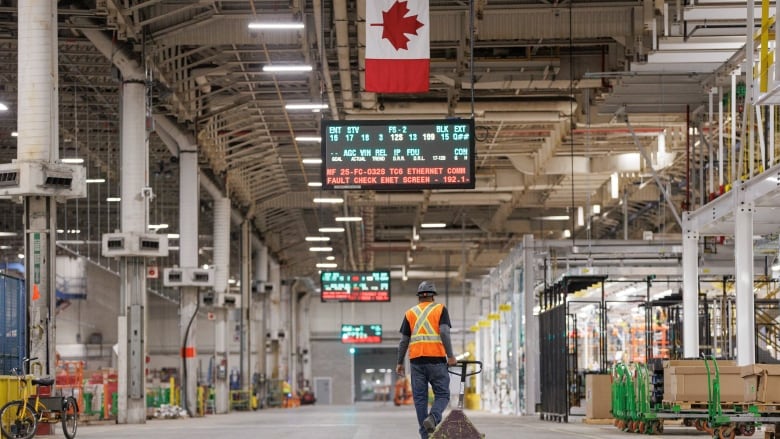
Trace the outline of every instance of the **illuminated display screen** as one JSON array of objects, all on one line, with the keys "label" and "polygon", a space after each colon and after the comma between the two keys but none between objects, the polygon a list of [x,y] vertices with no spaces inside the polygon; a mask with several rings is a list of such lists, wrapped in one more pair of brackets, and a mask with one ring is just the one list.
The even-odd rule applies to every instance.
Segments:
[{"label": "illuminated display screen", "polygon": [[342,324],[341,329],[341,342],[347,344],[355,344],[378,343],[382,343],[382,326],[377,324],[365,325],[364,324],[356,325]]},{"label": "illuminated display screen", "polygon": [[447,119],[443,120],[379,121],[322,121],[322,188],[329,189],[403,190],[410,189],[470,189],[475,187],[475,154],[474,123],[473,119]]},{"label": "illuminated display screen", "polygon": [[390,275],[389,271],[376,270],[369,272],[327,271],[321,271],[321,301],[326,302],[390,302]]}]

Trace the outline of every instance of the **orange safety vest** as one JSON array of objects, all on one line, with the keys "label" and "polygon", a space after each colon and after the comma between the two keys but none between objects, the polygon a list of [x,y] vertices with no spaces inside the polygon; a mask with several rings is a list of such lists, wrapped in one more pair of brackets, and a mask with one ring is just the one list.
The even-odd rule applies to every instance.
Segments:
[{"label": "orange safety vest", "polygon": [[441,304],[436,304],[432,302],[423,302],[411,308],[405,314],[411,328],[412,327],[409,348],[409,358],[412,359],[419,357],[446,357],[446,352],[439,332],[440,320],[444,306]]}]

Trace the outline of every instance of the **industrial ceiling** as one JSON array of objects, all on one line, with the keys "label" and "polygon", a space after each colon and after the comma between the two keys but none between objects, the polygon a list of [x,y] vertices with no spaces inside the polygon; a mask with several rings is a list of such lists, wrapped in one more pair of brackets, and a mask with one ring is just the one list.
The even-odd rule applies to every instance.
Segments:
[{"label": "industrial ceiling", "polygon": [[[661,1],[632,1],[430,0],[431,75],[429,93],[375,95],[364,91],[365,2],[361,0],[59,0],[59,157],[82,157],[90,179],[103,178],[106,182],[88,184],[88,198],[69,201],[58,210],[60,248],[99,261],[101,235],[119,229],[119,204],[105,201],[119,193],[120,73],[113,64],[134,59],[146,72],[150,103],[149,184],[155,193],[149,223],[169,225],[158,233],[177,233],[179,189],[178,184],[177,152],[170,131],[184,132],[197,142],[202,177],[231,198],[234,213],[250,218],[253,229],[280,263],[285,277],[317,276],[316,263],[324,261],[324,254],[310,252],[306,236],[319,235],[318,228],[335,225],[335,216],[361,216],[362,222],[345,223],[346,233],[329,235],[338,268],[362,270],[390,268],[397,277],[463,280],[479,278],[498,264],[526,233],[541,239],[639,239],[649,230],[658,238],[679,235],[678,213],[687,207],[700,205],[708,193],[706,144],[697,133],[709,134],[706,110],[711,88],[721,83],[718,71],[744,40],[745,22],[733,16],[711,17],[704,2],[671,10]],[[303,159],[320,157],[320,143],[294,140],[298,136],[317,136],[322,119],[388,119],[473,117],[477,124],[476,190],[384,192],[358,191],[325,192],[310,184],[320,182],[320,165],[303,164]],[[0,100],[9,110],[0,112],[0,163],[16,159],[17,98],[17,26],[17,1],[0,0]],[[201,189],[201,264],[210,263],[212,196]],[[12,200],[3,200],[2,231],[21,232],[22,206]],[[250,31],[249,22],[285,19],[303,22],[302,31]],[[265,74],[262,66],[284,63],[313,65],[312,72]],[[23,245],[21,237],[0,237],[3,259],[15,260]],[[285,110],[285,103],[314,102],[329,105],[323,112]],[[322,194],[343,196],[346,202],[336,207],[312,203]],[[154,263],[163,267],[177,263],[176,250]],[[238,245],[234,243],[231,272],[238,277]],[[421,223],[446,222],[445,229],[421,229]],[[666,202],[653,177],[653,168],[670,201]],[[697,22],[723,24],[703,28]]]}]

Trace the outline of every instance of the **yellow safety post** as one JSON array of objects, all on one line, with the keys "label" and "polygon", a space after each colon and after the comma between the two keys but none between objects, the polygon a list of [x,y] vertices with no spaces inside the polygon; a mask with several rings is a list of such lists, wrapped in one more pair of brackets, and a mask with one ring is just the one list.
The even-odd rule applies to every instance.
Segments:
[{"label": "yellow safety post", "polygon": [[762,11],[761,34],[760,69],[760,92],[765,94],[768,90],[769,51],[769,0],[762,0]]},{"label": "yellow safety post", "polygon": [[176,404],[175,389],[175,380],[172,376],[169,380],[169,404],[173,406],[174,405],[178,405]]},{"label": "yellow safety post", "polygon": [[205,415],[205,404],[203,387],[198,385],[197,390],[197,411],[200,417]]}]

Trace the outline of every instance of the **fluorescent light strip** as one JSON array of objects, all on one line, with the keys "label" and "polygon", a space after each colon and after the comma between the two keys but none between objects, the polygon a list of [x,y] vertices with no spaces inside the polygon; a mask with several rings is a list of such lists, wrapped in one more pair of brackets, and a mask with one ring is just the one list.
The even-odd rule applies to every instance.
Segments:
[{"label": "fluorescent light strip", "polygon": [[346,230],[342,227],[322,227],[318,229],[320,233],[342,233]]},{"label": "fluorescent light strip", "polygon": [[103,178],[96,178],[94,179],[87,179],[86,178],[85,183],[105,183],[106,180]]},{"label": "fluorescent light strip", "polygon": [[337,222],[357,222],[362,221],[362,217],[336,217],[335,220]]},{"label": "fluorescent light strip", "polygon": [[321,187],[322,185],[322,183],[320,182],[308,182],[308,186],[311,187]]},{"label": "fluorescent light strip", "polygon": [[295,140],[299,142],[316,142],[321,143],[322,140],[320,136],[297,136],[296,135]]},{"label": "fluorescent light strip", "polygon": [[322,163],[322,159],[320,158],[306,158],[302,159],[302,161],[303,164],[320,164]]},{"label": "fluorescent light strip", "polygon": [[330,252],[334,249],[331,247],[311,247],[310,246],[309,251],[314,252]]},{"label": "fluorescent light strip", "polygon": [[166,235],[168,239],[179,239],[179,236],[181,236],[177,233],[169,233]]},{"label": "fluorescent light strip", "polygon": [[254,23],[249,23],[248,27],[249,29],[268,30],[285,30],[304,29],[304,23],[294,22],[252,22]]},{"label": "fluorescent light strip", "polygon": [[305,240],[309,242],[326,241],[330,241],[330,237],[324,236],[308,236],[304,238],[306,239]]},{"label": "fluorescent light strip", "polygon": [[105,201],[110,202],[120,202],[121,200],[121,198],[119,197],[109,197],[105,199],[107,200]]},{"label": "fluorescent light strip", "polygon": [[338,266],[338,264],[334,263],[317,263],[316,266],[316,268],[337,268]]},{"label": "fluorescent light strip", "polygon": [[328,256],[327,255],[326,260],[330,261],[334,261],[335,260],[335,256],[330,255],[332,256]]},{"label": "fluorescent light strip", "polygon": [[315,203],[324,203],[335,204],[342,203],[344,202],[343,198],[314,198],[313,201]]},{"label": "fluorescent light strip", "polygon": [[84,159],[82,158],[63,158],[59,161],[64,164],[82,164],[84,163]]},{"label": "fluorescent light strip", "polygon": [[311,65],[266,65],[262,67],[264,72],[309,72],[313,70]]},{"label": "fluorescent light strip", "polygon": [[0,237],[13,237],[17,236],[17,233],[15,232],[8,232],[2,231],[4,232],[0,232]]},{"label": "fluorescent light strip", "polygon": [[310,104],[289,104],[285,105],[285,109],[292,110],[320,110],[329,108],[327,104],[314,104],[308,103]]},{"label": "fluorescent light strip", "polygon": [[0,103],[0,111],[7,111],[9,108],[6,104],[2,103]]},{"label": "fluorescent light strip", "polygon": [[148,228],[153,230],[157,230],[164,229],[168,228],[168,224],[162,223],[160,224],[152,224],[148,225]]},{"label": "fluorescent light strip", "polygon": [[14,137],[18,137],[18,133],[17,131],[13,131],[12,133],[11,131],[11,136]]},{"label": "fluorescent light strip", "polygon": [[447,227],[447,224],[445,223],[423,223],[419,226],[422,228],[443,228]]}]

